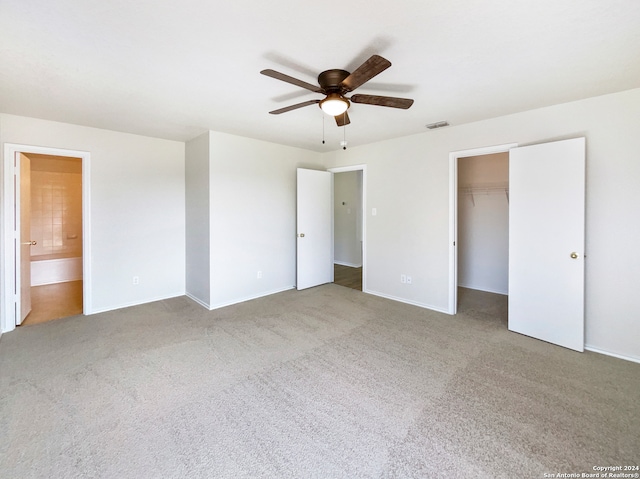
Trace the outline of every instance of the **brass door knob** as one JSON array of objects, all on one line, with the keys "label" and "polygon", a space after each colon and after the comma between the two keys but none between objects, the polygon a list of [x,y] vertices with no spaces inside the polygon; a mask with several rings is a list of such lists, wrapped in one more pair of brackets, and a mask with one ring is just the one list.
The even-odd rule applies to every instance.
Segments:
[{"label": "brass door knob", "polygon": [[303,233],[299,234],[299,237],[305,237],[305,235],[306,234]]},{"label": "brass door knob", "polygon": [[37,243],[37,241],[30,241],[28,242],[24,242],[21,244],[35,246]]},{"label": "brass door knob", "polygon": [[578,258],[578,254],[576,252],[572,252],[570,255],[570,256],[572,259],[576,259]]}]

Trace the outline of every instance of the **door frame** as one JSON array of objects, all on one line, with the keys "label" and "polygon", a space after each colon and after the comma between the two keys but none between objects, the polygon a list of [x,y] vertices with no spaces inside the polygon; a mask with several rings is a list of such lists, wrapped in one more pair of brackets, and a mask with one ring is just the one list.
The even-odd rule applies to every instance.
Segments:
[{"label": "door frame", "polygon": [[[361,200],[362,204],[362,214],[361,212],[362,221],[362,292],[368,292],[366,284],[367,258],[367,210],[367,169],[365,164],[359,164],[361,165],[356,165],[341,167],[329,168],[326,170],[334,174],[355,171],[362,171],[362,196]],[[332,206],[332,213],[333,211],[333,205]]]},{"label": "door frame", "polygon": [[455,315],[457,311],[458,261],[458,251],[457,246],[458,236],[458,159],[466,157],[477,156],[508,152],[513,148],[518,147],[518,143],[510,143],[498,145],[450,152],[449,157],[449,191],[450,195],[449,200],[449,295],[448,314]]},{"label": "door frame", "polygon": [[0,297],[3,306],[0,310],[0,333],[13,331],[16,326],[16,315],[20,309],[20,296],[16,291],[16,285],[20,285],[20,271],[16,267],[20,262],[20,250],[16,246],[17,239],[15,232],[20,230],[20,219],[19,186],[20,172],[15,159],[17,153],[31,154],[39,154],[80,158],[82,162],[82,189],[83,253],[83,314],[87,315],[92,313],[91,292],[91,265],[90,178],[90,152],[57,148],[4,143],[3,159],[2,202],[2,246],[0,250],[0,275],[3,286],[0,290]]}]

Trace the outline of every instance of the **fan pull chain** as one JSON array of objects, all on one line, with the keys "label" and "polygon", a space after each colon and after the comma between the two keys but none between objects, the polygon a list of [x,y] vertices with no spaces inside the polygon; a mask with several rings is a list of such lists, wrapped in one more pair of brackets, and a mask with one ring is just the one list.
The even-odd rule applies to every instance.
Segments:
[{"label": "fan pull chain", "polygon": [[346,110],[343,114],[343,119],[344,123],[343,130],[343,150],[346,150],[346,143],[347,145],[346,138]]},{"label": "fan pull chain", "polygon": [[322,144],[325,144],[325,116],[326,115],[322,114]]}]

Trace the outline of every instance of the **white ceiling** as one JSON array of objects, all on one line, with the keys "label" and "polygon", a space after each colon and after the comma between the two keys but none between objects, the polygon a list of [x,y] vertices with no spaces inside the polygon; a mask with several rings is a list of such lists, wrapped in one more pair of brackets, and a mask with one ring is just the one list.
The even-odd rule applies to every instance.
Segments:
[{"label": "white ceiling", "polygon": [[210,129],[320,151],[337,150],[345,132],[328,116],[324,122],[326,145],[322,145],[323,113],[314,105],[280,115],[268,115],[268,111],[322,96],[259,74],[262,69],[271,68],[314,84],[318,73],[331,68],[353,70],[375,52],[391,61],[393,65],[356,91],[362,93],[414,98],[416,103],[407,111],[354,103],[349,111],[352,123],[345,129],[349,147],[425,131],[425,124],[445,120],[454,125],[628,89],[640,87],[640,0],[326,0],[315,2],[285,0],[0,0],[0,112],[9,113],[183,141]]}]

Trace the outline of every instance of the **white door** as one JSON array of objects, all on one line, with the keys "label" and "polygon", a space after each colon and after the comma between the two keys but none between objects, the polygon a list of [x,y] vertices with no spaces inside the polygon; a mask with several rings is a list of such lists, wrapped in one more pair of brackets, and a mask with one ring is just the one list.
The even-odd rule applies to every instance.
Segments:
[{"label": "white door", "polygon": [[333,264],[333,180],[332,173],[325,171],[297,169],[297,290],[304,289],[322,284],[333,282],[334,277]]},{"label": "white door", "polygon": [[508,318],[509,330],[579,351],[584,351],[584,255],[585,179],[585,138],[568,140],[511,149],[509,167],[509,295]]},{"label": "white door", "polygon": [[29,158],[20,153],[15,154],[19,155],[20,175],[20,198],[19,205],[20,227],[19,241],[20,247],[20,313],[16,322],[18,326],[22,322],[31,311],[31,247],[32,243],[31,238],[31,197],[30,162]]}]

